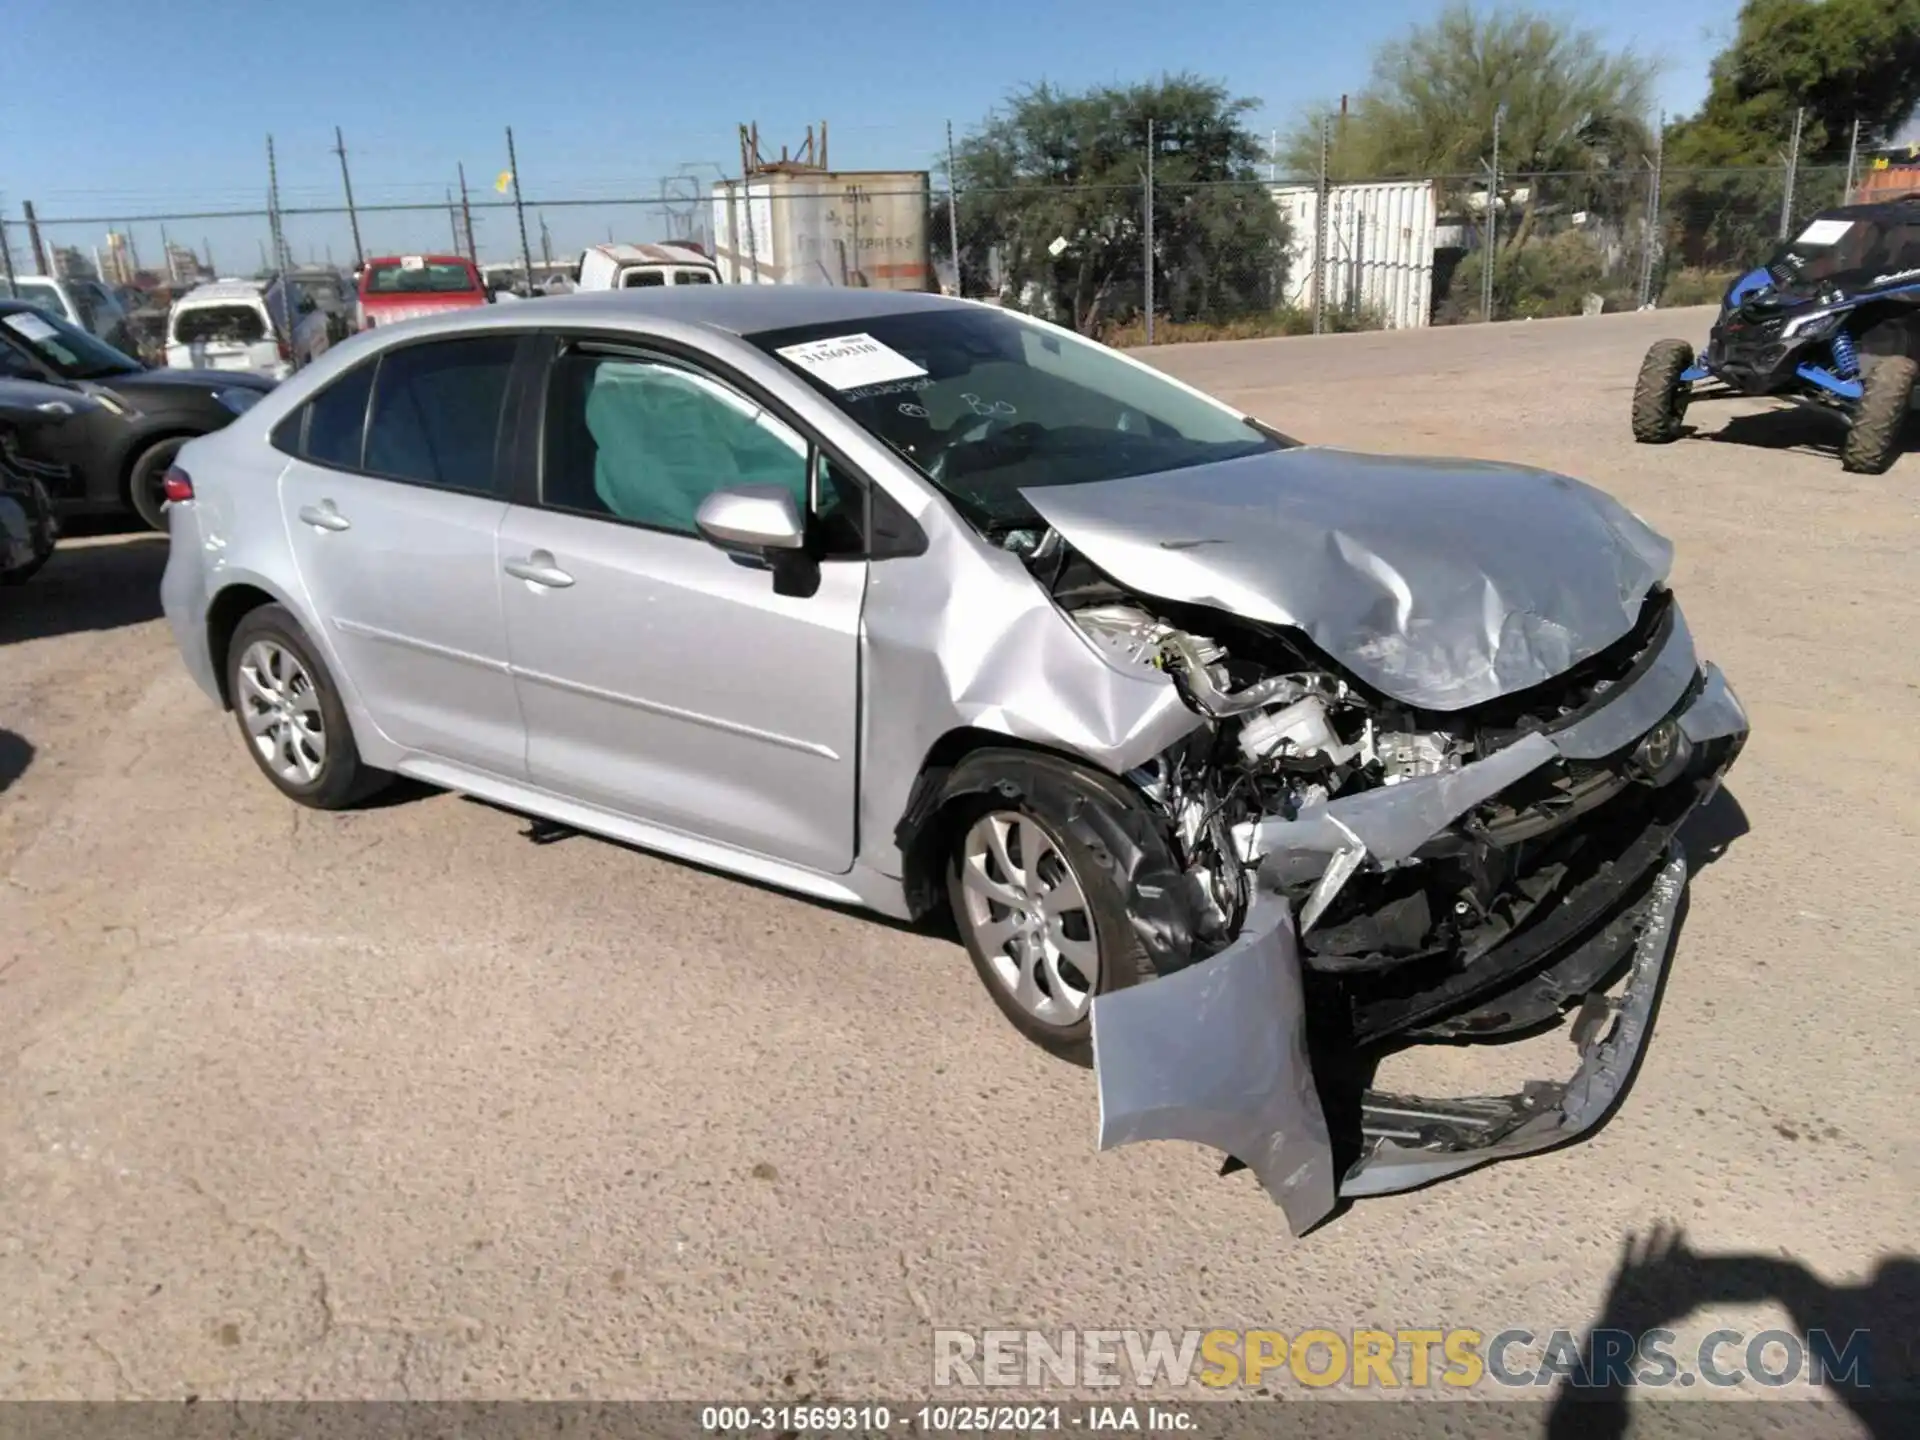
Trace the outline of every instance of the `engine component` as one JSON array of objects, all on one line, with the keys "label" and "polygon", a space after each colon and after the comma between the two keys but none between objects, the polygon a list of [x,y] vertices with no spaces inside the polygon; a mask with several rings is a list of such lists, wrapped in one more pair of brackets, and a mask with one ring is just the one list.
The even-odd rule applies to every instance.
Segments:
[{"label": "engine component", "polygon": [[1383,783],[1390,785],[1409,779],[1449,772],[1460,768],[1463,754],[1471,747],[1442,732],[1376,732],[1373,738],[1374,751],[1383,771]]},{"label": "engine component", "polygon": [[1361,742],[1342,743],[1330,723],[1323,701],[1311,695],[1281,709],[1254,716],[1242,726],[1237,743],[1249,764],[1260,765],[1274,758],[1324,756],[1331,765],[1345,764],[1362,750]]}]

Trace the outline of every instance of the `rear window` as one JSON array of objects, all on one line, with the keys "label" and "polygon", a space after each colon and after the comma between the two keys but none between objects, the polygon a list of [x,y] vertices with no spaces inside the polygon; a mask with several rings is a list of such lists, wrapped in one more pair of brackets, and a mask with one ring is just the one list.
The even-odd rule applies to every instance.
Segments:
[{"label": "rear window", "polygon": [[682,269],[675,272],[676,284],[710,284],[714,280],[711,272],[701,269]]},{"label": "rear window", "polygon": [[656,270],[629,270],[623,277],[622,284],[624,288],[634,288],[662,286],[667,282],[664,272]]},{"label": "rear window", "polygon": [[175,341],[184,344],[220,343],[254,344],[268,338],[265,316],[259,307],[236,303],[183,308],[175,312],[172,328]]},{"label": "rear window", "polygon": [[448,262],[424,262],[414,267],[400,261],[374,263],[369,269],[364,282],[364,294],[376,295],[427,293],[436,294],[477,292],[480,287],[473,270],[466,263]]}]

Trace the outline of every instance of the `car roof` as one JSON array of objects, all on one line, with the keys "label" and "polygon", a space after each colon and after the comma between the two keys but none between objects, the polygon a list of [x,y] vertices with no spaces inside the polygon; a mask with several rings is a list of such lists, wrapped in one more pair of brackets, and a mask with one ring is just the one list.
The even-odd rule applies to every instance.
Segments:
[{"label": "car roof", "polygon": [[669,243],[653,244],[612,243],[592,246],[590,250],[603,254],[618,264],[659,263],[692,264],[711,267],[712,262],[703,254],[686,246]]},{"label": "car roof", "polygon": [[175,305],[184,305],[196,302],[244,302],[260,300],[274,281],[219,281],[196,286],[177,299]]},{"label": "car roof", "polygon": [[471,263],[465,256],[452,254],[425,252],[411,252],[407,254],[396,254],[367,257],[364,263],[368,267],[379,265],[400,264],[407,259],[416,258],[424,262],[434,264],[451,264],[466,265]]},{"label": "car roof", "polygon": [[972,303],[925,292],[900,292],[842,287],[729,284],[582,292],[542,298],[509,307],[475,307],[409,322],[414,333],[509,325],[518,328],[546,323],[556,326],[600,323],[618,325],[651,316],[744,335],[802,327],[857,323],[874,318],[909,312],[976,308]]}]

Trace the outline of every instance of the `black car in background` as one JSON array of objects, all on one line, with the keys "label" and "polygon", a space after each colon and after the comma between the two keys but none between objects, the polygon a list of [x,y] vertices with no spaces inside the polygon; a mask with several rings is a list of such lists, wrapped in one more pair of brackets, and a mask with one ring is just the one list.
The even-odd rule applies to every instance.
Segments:
[{"label": "black car in background", "polygon": [[175,454],[186,441],[222,428],[273,388],[270,380],[241,372],[151,369],[65,321],[20,301],[0,301],[0,379],[33,381],[77,391],[98,403],[64,424],[24,438],[21,448],[32,458],[67,468],[70,477],[52,497],[56,512],[63,516],[116,514],[131,510],[155,529],[166,529],[161,482]]}]

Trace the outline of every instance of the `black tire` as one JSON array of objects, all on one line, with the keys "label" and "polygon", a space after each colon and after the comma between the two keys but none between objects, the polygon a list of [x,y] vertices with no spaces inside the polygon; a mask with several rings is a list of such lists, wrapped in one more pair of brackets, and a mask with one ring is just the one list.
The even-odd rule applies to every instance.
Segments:
[{"label": "black tire", "polygon": [[[1085,1067],[1092,1064],[1091,1010],[1071,1024],[1051,1024],[1023,1009],[998,975],[971,922],[962,875],[967,839],[976,824],[992,814],[1015,813],[1038,827],[1068,865],[1086,901],[1084,915],[1097,948],[1099,976],[1091,988],[1094,996],[1120,990],[1154,977],[1156,971],[1129,916],[1126,898],[1112,873],[1109,859],[1096,854],[1078,839],[1055,788],[1044,794],[1026,794],[1017,798],[976,796],[954,804],[948,834],[952,838],[947,865],[948,896],[955,924],[980,979],[1004,1015],[1022,1034],[1055,1056]],[[1054,762],[1065,782],[1079,792],[1070,803],[1112,804],[1113,784],[1064,762]]]},{"label": "black tire", "polygon": [[1863,394],[1854,411],[1841,456],[1844,471],[1879,475],[1889,469],[1899,452],[1902,429],[1906,422],[1920,371],[1920,363],[1905,356],[1884,356],[1870,361],[1863,378]]},{"label": "black tire", "polygon": [[176,436],[156,442],[141,452],[130,469],[128,481],[128,500],[135,513],[153,530],[165,533],[170,527],[163,508],[164,500],[162,482],[177,453],[192,437]]},{"label": "black tire", "polygon": [[14,586],[24,584],[41,570],[54,553],[54,547],[51,545],[26,563],[9,571],[0,572],[0,585]]},{"label": "black tire", "polygon": [[1680,437],[1691,387],[1679,377],[1694,364],[1694,350],[1686,342],[1668,339],[1655,342],[1646,354],[1634,387],[1632,409],[1632,431],[1636,442],[1647,444],[1669,444]]},{"label": "black tire", "polygon": [[[226,659],[228,692],[246,750],[269,781],[286,797],[314,809],[335,810],[352,808],[392,782],[392,775],[363,764],[337,687],[293,616],[282,606],[270,603],[245,614],[233,633]],[[264,641],[292,655],[310,679],[312,707],[321,717],[325,748],[315,776],[308,782],[295,782],[273,769],[249,728],[250,693],[241,672],[250,647]]]}]

